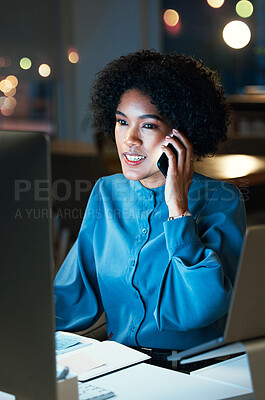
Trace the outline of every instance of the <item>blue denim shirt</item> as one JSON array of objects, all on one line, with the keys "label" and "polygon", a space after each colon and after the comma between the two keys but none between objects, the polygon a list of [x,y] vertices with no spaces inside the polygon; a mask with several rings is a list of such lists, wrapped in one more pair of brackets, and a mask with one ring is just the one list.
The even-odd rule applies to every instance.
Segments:
[{"label": "blue denim shirt", "polygon": [[90,196],[78,238],[58,273],[55,280],[56,326],[58,330],[76,331],[85,329],[94,324],[105,309],[108,334],[113,333],[112,339],[126,345],[170,349],[185,349],[216,337],[222,333],[230,301],[245,228],[245,210],[243,198],[235,186],[194,173],[193,181],[188,195],[189,209],[192,215],[168,221],[168,209],[164,197],[164,186],[150,190],[142,186],[140,182],[129,180],[120,174],[102,178],[96,183]]}]

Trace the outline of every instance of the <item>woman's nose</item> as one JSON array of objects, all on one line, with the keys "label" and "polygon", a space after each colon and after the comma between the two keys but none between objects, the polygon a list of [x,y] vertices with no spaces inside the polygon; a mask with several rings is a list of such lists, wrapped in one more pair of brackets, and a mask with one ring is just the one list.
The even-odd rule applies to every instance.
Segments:
[{"label": "woman's nose", "polygon": [[127,130],[127,134],[124,140],[124,142],[127,146],[131,147],[132,146],[140,146],[142,143],[142,141],[139,136],[138,131],[137,129],[132,127],[133,128],[131,128]]}]

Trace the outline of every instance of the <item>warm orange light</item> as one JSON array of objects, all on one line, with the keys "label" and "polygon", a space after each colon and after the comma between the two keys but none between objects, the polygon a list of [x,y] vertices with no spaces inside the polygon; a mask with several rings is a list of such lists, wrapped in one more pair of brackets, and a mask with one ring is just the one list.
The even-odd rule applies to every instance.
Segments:
[{"label": "warm orange light", "polygon": [[169,26],[169,27],[173,27],[177,25],[179,21],[179,15],[176,10],[171,9],[167,9],[164,13],[163,17],[165,24]]},{"label": "warm orange light", "polygon": [[9,80],[5,79],[3,79],[0,83],[0,90],[4,93],[8,92],[13,88],[11,82]]},{"label": "warm orange light", "polygon": [[219,8],[223,5],[225,0],[207,0],[207,2],[211,7],[215,8]]},{"label": "warm orange light", "polygon": [[[4,94],[5,86],[5,79],[4,79],[0,81],[0,89]],[[10,87],[11,89],[11,84]]]},{"label": "warm orange light", "polygon": [[68,59],[70,62],[76,64],[74,63],[78,63],[79,59],[79,55],[77,51],[73,50],[71,50],[68,54]]},{"label": "warm orange light", "polygon": [[8,116],[7,117],[12,115],[14,113],[14,109],[8,109],[3,105],[1,108],[1,112],[4,116]]},{"label": "warm orange light", "polygon": [[12,87],[13,88],[17,87],[18,83],[18,79],[13,75],[9,75],[6,79],[7,80],[11,83]]},{"label": "warm orange light", "polygon": [[222,156],[223,163],[223,167],[222,172],[224,174],[229,178],[233,178],[245,176],[250,174],[254,172],[257,168],[261,167],[261,161],[256,158],[253,156],[237,154],[232,154],[234,155],[228,155]]},{"label": "warm orange light", "polygon": [[4,92],[6,96],[15,96],[16,92],[16,88],[13,88]]},{"label": "warm orange light", "polygon": [[15,98],[13,97],[7,97],[4,102],[4,106],[6,109],[11,110],[15,108],[17,104],[17,102]]},{"label": "warm orange light", "polygon": [[51,69],[49,65],[47,64],[41,64],[39,67],[38,71],[41,76],[44,77],[48,77],[51,73]]}]

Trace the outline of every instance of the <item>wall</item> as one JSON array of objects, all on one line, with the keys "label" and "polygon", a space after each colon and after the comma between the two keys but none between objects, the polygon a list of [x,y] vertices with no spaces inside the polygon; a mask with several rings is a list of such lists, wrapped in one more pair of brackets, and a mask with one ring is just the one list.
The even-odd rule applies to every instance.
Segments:
[{"label": "wall", "polygon": [[124,54],[144,48],[151,48],[160,49],[160,0],[60,0],[60,22],[62,35],[60,39],[61,43],[61,51],[65,51],[67,45],[74,46],[80,53],[80,62],[75,65],[65,64],[61,65],[61,79],[58,85],[58,98],[60,126],[59,136],[63,139],[86,141],[93,142],[93,126],[91,116],[88,112],[89,92],[95,73],[104,67],[106,63]]}]

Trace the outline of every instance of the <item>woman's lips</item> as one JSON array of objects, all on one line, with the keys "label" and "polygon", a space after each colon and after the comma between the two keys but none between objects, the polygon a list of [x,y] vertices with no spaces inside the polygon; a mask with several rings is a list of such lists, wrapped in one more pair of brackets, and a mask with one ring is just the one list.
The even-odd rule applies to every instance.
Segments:
[{"label": "woman's lips", "polygon": [[124,153],[123,156],[124,156],[124,160],[128,165],[135,166],[140,164],[144,161],[146,157],[145,156],[129,153]]}]

